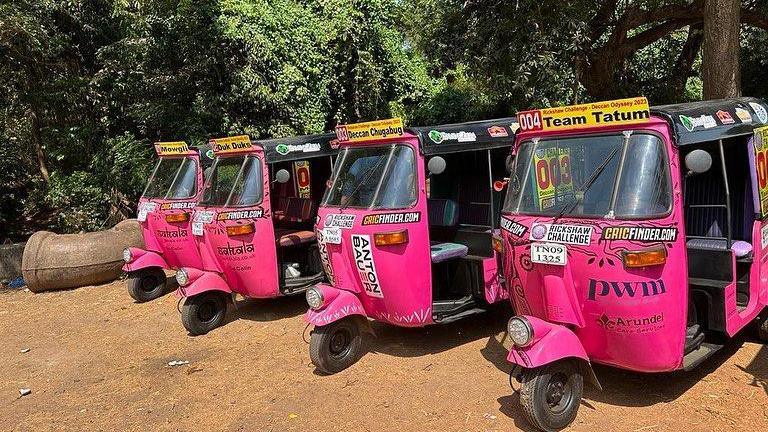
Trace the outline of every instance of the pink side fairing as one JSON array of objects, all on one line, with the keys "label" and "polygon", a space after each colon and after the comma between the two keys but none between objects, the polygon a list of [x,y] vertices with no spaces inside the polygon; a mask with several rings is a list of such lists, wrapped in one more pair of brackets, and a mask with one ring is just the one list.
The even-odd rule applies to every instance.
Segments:
[{"label": "pink side fairing", "polygon": [[535,368],[565,358],[577,358],[589,361],[589,358],[581,342],[574,332],[564,326],[551,323],[535,317],[526,317],[533,330],[534,340],[528,345],[524,347],[513,347],[507,357],[508,362],[527,368]]},{"label": "pink side fairing", "polygon": [[148,268],[160,268],[164,269],[169,267],[167,263],[160,254],[153,251],[131,247],[129,249],[133,258],[130,263],[126,263],[122,268],[123,271],[130,272]]},{"label": "pink side fairing", "polygon": [[366,317],[366,313],[364,308],[358,297],[351,292],[334,288],[326,284],[318,284],[315,289],[319,290],[322,294],[325,300],[323,307],[318,310],[309,309],[305,316],[305,320],[309,323],[316,326],[324,326],[348,317],[355,315]]},{"label": "pink side fairing", "polygon": [[[557,225],[574,225],[590,228],[589,244],[566,244],[568,255],[565,267],[532,263],[530,257],[531,230],[537,225],[552,223],[551,217],[504,213],[502,217],[525,231],[505,229],[502,233],[505,248],[504,273],[517,315],[528,315],[569,328],[578,338],[591,361],[643,372],[673,371],[682,365],[688,301],[687,267],[680,167],[677,149],[672,145],[667,124],[655,119],[642,129],[655,133],[663,138],[668,155],[673,196],[672,210],[667,216],[644,220],[593,219],[564,217],[557,221]],[[676,231],[675,240],[662,242],[603,239],[605,229],[619,226],[662,228]],[[646,250],[653,248],[665,248],[667,256],[666,264],[634,269],[625,267],[622,255],[624,251]]]}]

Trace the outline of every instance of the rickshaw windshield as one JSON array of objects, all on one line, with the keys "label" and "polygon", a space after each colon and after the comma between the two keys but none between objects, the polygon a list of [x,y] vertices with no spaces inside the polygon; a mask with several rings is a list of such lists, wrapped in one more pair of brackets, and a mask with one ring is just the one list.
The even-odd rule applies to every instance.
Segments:
[{"label": "rickshaw windshield", "polygon": [[257,157],[248,154],[248,156],[218,157],[215,161],[204,189],[202,198],[199,204],[203,206],[228,207],[241,207],[257,205],[262,202],[263,181],[261,160]]},{"label": "rickshaw windshield", "polygon": [[670,211],[672,203],[671,184],[665,149],[661,140],[656,135],[636,133],[628,137],[621,135],[608,135],[552,139],[525,142],[519,147],[504,207],[505,212],[539,215],[562,215],[590,217],[646,218],[665,215]]},{"label": "rickshaw windshield", "polygon": [[192,157],[180,158],[175,158],[161,157],[156,164],[154,169],[142,196],[146,198],[167,199],[171,200],[182,199],[188,199],[194,197],[197,191],[197,163]]},{"label": "rickshaw windshield", "polygon": [[323,201],[323,206],[334,206],[373,209],[399,209],[411,207],[416,201],[416,184],[415,157],[413,149],[408,145],[394,144],[384,147],[370,147],[346,148],[339,156],[336,161],[330,187],[326,189]]}]

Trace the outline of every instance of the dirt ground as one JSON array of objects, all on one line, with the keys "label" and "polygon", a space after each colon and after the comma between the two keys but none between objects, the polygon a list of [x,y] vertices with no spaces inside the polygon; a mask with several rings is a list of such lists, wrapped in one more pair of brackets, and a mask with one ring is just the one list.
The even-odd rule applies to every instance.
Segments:
[{"label": "dirt ground", "polygon": [[[319,376],[309,361],[308,346],[302,341],[304,297],[243,303],[229,313],[229,323],[207,335],[190,338],[182,327],[173,293],[151,303],[133,304],[122,280],[108,285],[38,295],[23,291],[0,291],[0,429],[19,431],[72,430],[223,431],[410,431],[415,430],[482,431],[531,430],[517,407],[517,398],[508,385],[504,327],[509,311],[501,308],[481,317],[449,325],[412,330],[374,324],[378,337],[367,339],[368,353],[353,367],[335,376]],[[573,431],[768,431],[768,349],[744,336],[695,372],[657,375],[635,374],[605,367],[596,368],[605,391],[588,388]],[[168,367],[171,360],[189,360],[189,365]],[[31,388],[32,394],[19,398],[19,388]]]}]

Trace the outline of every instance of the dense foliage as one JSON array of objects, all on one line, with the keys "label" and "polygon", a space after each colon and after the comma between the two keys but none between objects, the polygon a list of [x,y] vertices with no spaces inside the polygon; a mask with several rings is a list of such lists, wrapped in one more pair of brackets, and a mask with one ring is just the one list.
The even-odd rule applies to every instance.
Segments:
[{"label": "dense foliage", "polygon": [[[247,133],[254,137],[284,136],[329,131],[339,122],[400,115],[410,124],[440,123],[509,115],[523,107],[588,100],[599,97],[646,94],[656,103],[700,98],[700,26],[696,20],[697,1],[566,2],[521,0],[513,2],[449,0],[0,0],[0,228],[0,238],[21,239],[34,230],[44,228],[65,232],[99,229],[131,214],[153,161],[151,141],[183,139],[192,142],[232,133]],[[744,93],[765,96],[766,35],[756,18],[743,30],[742,67]],[[672,26],[662,13],[688,14]],[[745,7],[763,11],[763,2],[745,2]],[[651,29],[657,32],[649,40],[633,37],[646,35]]]}]

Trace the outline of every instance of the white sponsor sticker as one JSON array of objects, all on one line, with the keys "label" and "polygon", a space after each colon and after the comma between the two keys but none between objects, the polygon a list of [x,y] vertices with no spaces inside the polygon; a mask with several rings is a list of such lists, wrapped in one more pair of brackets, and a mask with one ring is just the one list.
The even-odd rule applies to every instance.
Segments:
[{"label": "white sponsor sticker", "polygon": [[192,225],[192,231],[193,235],[198,236],[203,236],[203,226],[204,226],[203,222],[193,222]]},{"label": "white sponsor sticker", "polygon": [[341,229],[337,227],[328,227],[323,230],[323,237],[325,242],[331,244],[341,244]]},{"label": "white sponsor sticker", "polygon": [[536,241],[555,243],[562,243],[580,245],[590,245],[593,228],[592,226],[572,225],[546,224],[537,223],[532,226],[529,239]]},{"label": "white sponsor sticker", "polygon": [[137,217],[138,221],[142,222],[146,221],[148,213],[152,213],[157,209],[157,204],[153,202],[144,202],[139,208]]},{"label": "white sponsor sticker", "polygon": [[761,227],[761,247],[764,249],[767,245],[768,247],[768,225],[765,225]]},{"label": "white sponsor sticker", "polygon": [[215,215],[215,212],[211,211],[197,211],[194,215],[194,222],[198,222],[202,224],[212,223]]},{"label": "white sponsor sticker", "polygon": [[532,243],[531,248],[531,262],[536,263],[563,266],[567,264],[567,250],[565,245],[554,243]]},{"label": "white sponsor sticker", "polygon": [[328,214],[325,218],[324,227],[335,227],[347,229],[354,227],[355,215],[353,214]]},{"label": "white sponsor sticker", "polygon": [[750,107],[751,107],[756,114],[761,123],[768,123],[768,111],[761,105],[757,103],[753,102],[749,102]]},{"label": "white sponsor sticker", "polygon": [[365,292],[369,296],[381,298],[384,297],[381,289],[373,258],[370,236],[366,235],[357,235],[353,234],[351,237],[352,243],[353,256],[358,273]]}]

